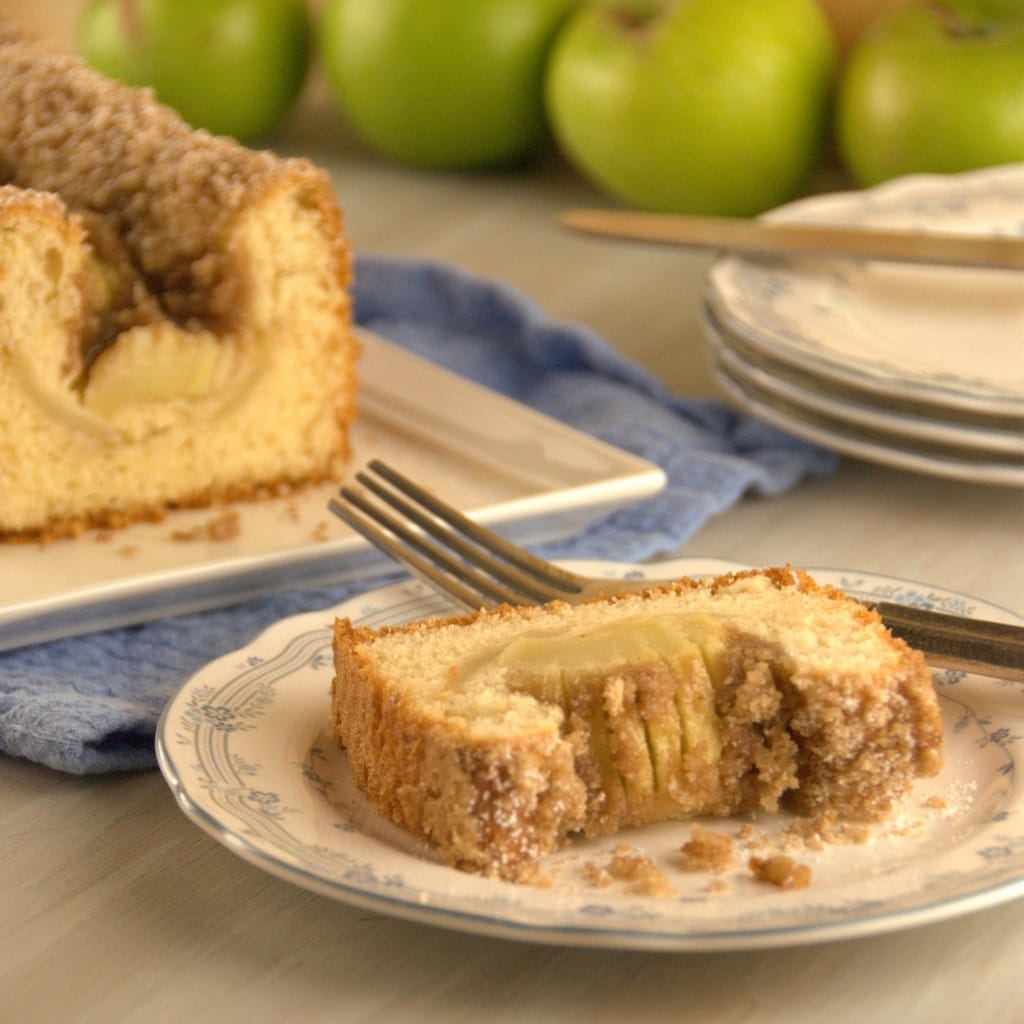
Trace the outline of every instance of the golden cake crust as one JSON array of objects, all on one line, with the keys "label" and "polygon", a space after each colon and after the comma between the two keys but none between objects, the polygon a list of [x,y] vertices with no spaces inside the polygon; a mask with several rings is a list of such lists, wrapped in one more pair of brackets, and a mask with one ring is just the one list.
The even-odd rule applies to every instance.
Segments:
[{"label": "golden cake crust", "polygon": [[[241,293],[247,282],[227,244],[234,221],[247,206],[260,203],[270,189],[299,189],[319,211],[324,228],[345,252],[340,214],[326,174],[305,159],[282,159],[268,151],[255,151],[229,139],[189,128],[173,110],[157,102],[149,90],[127,88],[94,72],[75,56],[56,51],[40,41],[26,40],[0,24],[0,181],[26,189],[57,194],[71,210],[97,213],[123,242],[166,313],[182,324],[195,319],[218,330],[230,329],[246,304]],[[339,261],[337,272],[342,283],[347,285],[351,270],[347,259]]]},{"label": "golden cake crust", "polygon": [[[327,175],[307,161],[247,149],[232,140],[192,130],[148,91],[127,88],[96,73],[76,57],[27,39],[0,22],[0,217],[8,240],[0,252],[0,287],[7,310],[0,313],[0,540],[46,539],[161,517],[169,510],[265,497],[341,476],[349,457],[349,428],[355,417],[357,343],[352,335],[348,292],[353,267],[340,212]],[[181,394],[145,373],[181,381]],[[25,268],[25,259],[51,261],[50,265]]]},{"label": "golden cake crust", "polygon": [[[512,608],[378,629],[356,627],[344,618],[335,623],[332,713],[336,739],[346,750],[355,782],[383,814],[434,846],[446,863],[511,880],[530,878],[541,858],[577,832],[608,834],[626,826],[694,814],[726,814],[785,806],[805,815],[831,809],[852,820],[876,820],[888,814],[918,776],[934,774],[941,765],[941,724],[929,673],[920,654],[889,634],[875,613],[800,573],[776,569],[732,574],[709,581],[681,580],[643,596],[621,594],[596,603],[633,612],[647,601],[695,598],[701,607],[713,607],[717,596],[740,603],[749,580],[771,591],[798,610],[813,608],[815,630],[830,622],[872,650],[855,673],[848,659],[829,675],[816,654],[792,649],[796,642],[748,627],[730,629],[730,649],[715,696],[723,753],[717,761],[683,759],[676,798],[629,802],[594,782],[593,752],[574,708],[554,709],[508,731],[475,728],[470,715],[422,698],[415,673],[447,673],[451,690],[459,688],[458,656],[445,654],[443,635],[512,625],[526,629],[553,617],[570,624],[587,611],[557,604],[539,608]],[[386,670],[375,645],[408,642],[410,646],[439,651],[434,666],[410,665],[407,676]],[[615,674],[629,686],[643,688],[646,666]],[[723,604],[723,616],[736,618]]]},{"label": "golden cake crust", "polygon": [[477,742],[460,733],[459,723],[430,713],[378,675],[361,645],[368,635],[344,619],[335,623],[336,676],[334,707],[336,734],[346,748],[355,781],[386,817],[441,847],[450,863],[463,869],[517,876],[551,849],[547,836],[564,835],[583,826],[586,793],[574,770],[572,756],[553,724],[497,742]]}]

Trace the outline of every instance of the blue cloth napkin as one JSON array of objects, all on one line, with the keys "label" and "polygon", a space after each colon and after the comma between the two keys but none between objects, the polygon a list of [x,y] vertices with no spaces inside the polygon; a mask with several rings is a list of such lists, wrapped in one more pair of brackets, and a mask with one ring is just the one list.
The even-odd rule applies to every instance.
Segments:
[{"label": "blue cloth napkin", "polygon": [[[694,400],[674,396],[652,375],[615,352],[602,338],[579,326],[550,321],[535,305],[510,288],[443,264],[359,255],[356,266],[355,310],[358,323],[425,357],[663,467],[669,486],[657,497],[615,513],[575,537],[544,548],[548,556],[641,560],[674,550],[706,521],[748,493],[775,494],[789,487],[806,474],[831,472],[835,457],[711,400]],[[364,581],[324,589],[290,592],[237,605],[0,654],[0,751],[78,774],[149,768],[155,764],[153,739],[159,714],[170,696],[202,665],[249,642],[261,630],[283,617],[327,607],[375,584]]]}]

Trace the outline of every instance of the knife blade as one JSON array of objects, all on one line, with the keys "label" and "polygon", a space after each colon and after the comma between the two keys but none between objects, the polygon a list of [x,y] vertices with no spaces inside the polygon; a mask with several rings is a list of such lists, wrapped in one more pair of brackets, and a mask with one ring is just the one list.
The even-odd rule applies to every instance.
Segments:
[{"label": "knife blade", "polygon": [[577,208],[563,211],[558,220],[573,231],[612,238],[748,254],[784,254],[789,256],[854,258],[912,264],[940,265],[949,267],[1024,270],[1024,237],[949,233],[926,230],[901,230],[875,227],[830,225],[720,217],[704,217],[634,211]]}]

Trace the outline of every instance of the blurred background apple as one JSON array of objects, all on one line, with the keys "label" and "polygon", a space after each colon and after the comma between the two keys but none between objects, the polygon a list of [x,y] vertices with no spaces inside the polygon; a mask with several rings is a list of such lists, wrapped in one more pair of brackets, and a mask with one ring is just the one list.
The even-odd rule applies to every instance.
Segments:
[{"label": "blurred background apple", "polygon": [[349,125],[373,150],[396,160],[425,167],[449,169],[500,165],[523,157],[546,136],[541,85],[549,46],[575,0],[327,0],[320,23],[320,50],[335,100]]},{"label": "blurred background apple", "polygon": [[813,0],[687,0],[647,14],[617,3],[583,5],[559,36],[549,62],[546,86],[548,111],[557,140],[579,169],[609,194],[626,203],[655,210],[697,214],[752,215],[793,197],[806,185],[822,154],[834,77],[835,43],[827,20]]},{"label": "blurred background apple", "polygon": [[837,139],[844,163],[856,183],[865,187],[896,176],[919,172],[952,173],[1024,159],[1024,0],[918,0],[884,16],[853,48],[843,74],[836,110]]},{"label": "blurred background apple", "polygon": [[[872,184],[890,177],[920,171],[950,172],[1024,159],[1024,0],[488,0],[33,0],[0,0],[0,16],[80,51],[98,68],[134,84],[147,84],[195,125],[255,143],[275,130],[301,91],[310,65],[311,25],[320,35],[314,88],[306,94],[329,125],[331,96],[340,117],[376,154],[435,170],[501,166],[552,144],[550,120],[558,121],[557,142],[579,172],[612,197],[631,205],[716,213],[755,214],[806,190]],[[550,121],[544,106],[542,80],[547,73]],[[839,81],[832,106],[827,91]]]},{"label": "blurred background apple", "polygon": [[106,74],[134,86],[151,86],[161,101],[175,108],[190,125],[249,141],[263,137],[276,126],[299,93],[306,75],[310,45],[310,22],[305,0],[90,0],[82,8],[77,25],[77,48],[89,63]]}]

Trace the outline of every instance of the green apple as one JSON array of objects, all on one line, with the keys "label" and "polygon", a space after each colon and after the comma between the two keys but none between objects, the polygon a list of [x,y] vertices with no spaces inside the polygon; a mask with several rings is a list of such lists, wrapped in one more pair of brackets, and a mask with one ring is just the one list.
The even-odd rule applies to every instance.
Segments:
[{"label": "green apple", "polygon": [[812,0],[677,0],[648,15],[636,4],[597,3],[580,9],[561,33],[551,54],[546,81],[546,103],[554,135],[570,159],[601,189],[628,204],[666,212],[720,215],[753,215],[787,200],[805,186],[822,153],[835,76],[836,42],[822,9]]},{"label": "green apple", "polygon": [[547,135],[542,100],[543,69],[551,41],[576,0],[327,0],[319,26],[319,48],[337,106],[354,132],[374,151],[401,162],[430,168],[451,169],[501,165],[524,156]]},{"label": "green apple", "polygon": [[276,126],[301,89],[309,60],[311,24],[304,0],[88,0],[77,26],[77,45],[84,58],[97,69],[132,86],[151,86],[159,100],[175,108],[190,125],[247,141],[261,137]]},{"label": "green apple", "polygon": [[864,187],[900,175],[918,172],[953,173],[975,168],[1024,160],[1024,4],[1019,0],[930,0],[911,4],[882,19],[853,49],[841,78],[836,109],[836,132],[839,151],[853,180]]}]

